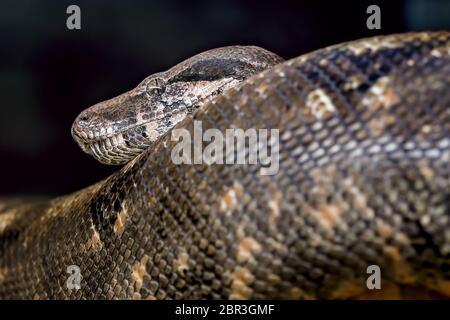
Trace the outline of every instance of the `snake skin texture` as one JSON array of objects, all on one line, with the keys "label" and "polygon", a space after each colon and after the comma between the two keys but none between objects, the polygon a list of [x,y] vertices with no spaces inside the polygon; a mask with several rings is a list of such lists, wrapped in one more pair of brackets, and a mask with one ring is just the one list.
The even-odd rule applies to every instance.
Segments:
[{"label": "snake skin texture", "polygon": [[[267,128],[280,130],[279,173],[271,176],[260,175],[260,165],[175,165],[170,158],[175,143],[167,134],[111,177],[79,192],[45,202],[3,205],[0,215],[0,298],[141,299],[245,299],[249,298],[330,299],[366,298],[374,294],[384,298],[450,296],[450,32],[402,34],[364,39],[327,48],[290,60],[250,78],[213,100],[176,126],[193,132],[193,119],[201,121],[204,128]],[[379,265],[382,274],[381,290],[369,291],[366,286],[368,265]],[[69,265],[79,266],[82,278],[80,290],[66,288]]]}]

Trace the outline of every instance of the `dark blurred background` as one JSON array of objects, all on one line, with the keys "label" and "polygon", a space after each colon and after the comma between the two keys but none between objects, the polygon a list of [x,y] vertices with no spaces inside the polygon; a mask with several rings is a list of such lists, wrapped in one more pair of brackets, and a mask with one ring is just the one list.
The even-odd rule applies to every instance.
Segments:
[{"label": "dark blurred background", "polygon": [[[71,124],[79,112],[95,103],[112,97],[132,88],[151,73],[162,71],[193,54],[215,47],[238,44],[251,44],[263,47],[289,58],[329,45],[362,37],[398,32],[428,30],[450,29],[450,0],[362,1],[251,1],[224,0],[220,1],[127,1],[1,0],[0,9],[0,195],[24,195],[28,194],[57,195],[77,190],[107,176],[119,168],[102,165],[81,151],[72,139],[70,132]],[[381,30],[367,30],[366,25],[366,9],[371,3],[381,6]],[[66,25],[66,9],[71,3],[81,7],[81,30],[67,30]]]}]

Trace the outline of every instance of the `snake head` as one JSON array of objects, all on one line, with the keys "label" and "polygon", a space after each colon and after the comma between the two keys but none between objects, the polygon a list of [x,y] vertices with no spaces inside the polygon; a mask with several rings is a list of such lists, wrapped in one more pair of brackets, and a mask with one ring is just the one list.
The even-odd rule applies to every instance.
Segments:
[{"label": "snake head", "polygon": [[123,164],[136,157],[179,122],[186,118],[196,109],[201,108],[204,104],[250,76],[269,68],[283,61],[280,57],[262,48],[250,46],[234,46],[215,49],[201,53],[186,60],[166,71],[154,74],[145,79],[133,89],[112,99],[97,104],[83,111],[76,119],[72,127],[72,135],[83,151],[91,155],[103,164]]}]

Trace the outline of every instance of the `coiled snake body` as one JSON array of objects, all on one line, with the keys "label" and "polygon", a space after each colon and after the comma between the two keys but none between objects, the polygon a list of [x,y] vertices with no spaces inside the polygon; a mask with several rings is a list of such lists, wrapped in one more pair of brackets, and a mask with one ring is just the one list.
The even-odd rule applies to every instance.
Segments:
[{"label": "coiled snake body", "polygon": [[[76,120],[71,132],[82,148],[104,163],[115,164],[133,160],[111,177],[76,193],[49,201],[28,204],[6,203],[0,209],[0,298],[133,298],[137,299],[196,298],[298,298],[339,299],[371,296],[398,297],[450,295],[450,221],[450,32],[402,34],[364,39],[327,48],[281,63],[281,58],[262,49],[253,47],[229,47],[200,54],[164,73],[153,75],[132,91],[86,110]],[[184,128],[193,134],[194,120],[202,122],[203,129],[252,128],[279,129],[279,172],[274,175],[260,175],[260,165],[193,164],[174,164],[170,154],[177,142],[171,140],[170,127]],[[381,267],[381,290],[370,291],[366,286],[367,268],[372,265]],[[67,287],[68,266],[78,266],[81,276],[80,289]]]}]

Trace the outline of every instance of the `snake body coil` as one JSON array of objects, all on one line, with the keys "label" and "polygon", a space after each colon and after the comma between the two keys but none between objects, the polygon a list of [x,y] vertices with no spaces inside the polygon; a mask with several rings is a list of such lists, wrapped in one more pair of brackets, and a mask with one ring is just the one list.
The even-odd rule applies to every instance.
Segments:
[{"label": "snake body coil", "polygon": [[[260,165],[173,164],[170,153],[176,143],[162,133],[144,152],[111,177],[79,192],[46,202],[4,206],[0,214],[0,298],[133,298],[137,299],[194,298],[315,298],[322,299],[367,297],[375,294],[366,287],[367,266],[378,265],[381,271],[383,288],[375,293],[383,297],[410,297],[420,292],[423,297],[450,294],[450,32],[404,34],[364,39],[327,48],[287,61],[253,76],[218,93],[194,113],[176,125],[193,133],[195,120],[201,121],[204,129],[215,128],[224,132],[228,127],[280,129],[280,167],[277,175],[265,176],[259,174]],[[131,107],[132,116],[121,122],[113,114],[111,132],[98,133],[97,138],[134,128],[130,119],[137,115],[134,101],[141,107],[150,100],[133,93],[113,102]],[[81,277],[80,290],[67,287],[68,266],[78,266]],[[150,91],[162,95],[159,80],[152,81]],[[103,162],[116,163],[127,161],[120,154]],[[268,55],[270,61],[262,70],[281,61],[274,55]],[[77,119],[86,124],[95,122],[93,114]],[[89,131],[77,130],[79,137],[89,139]],[[84,149],[102,157],[103,153],[89,146]],[[205,81],[192,76],[183,78],[183,85],[192,80]],[[215,81],[221,81],[230,76],[221,74]],[[103,108],[102,122],[108,112]]]}]

